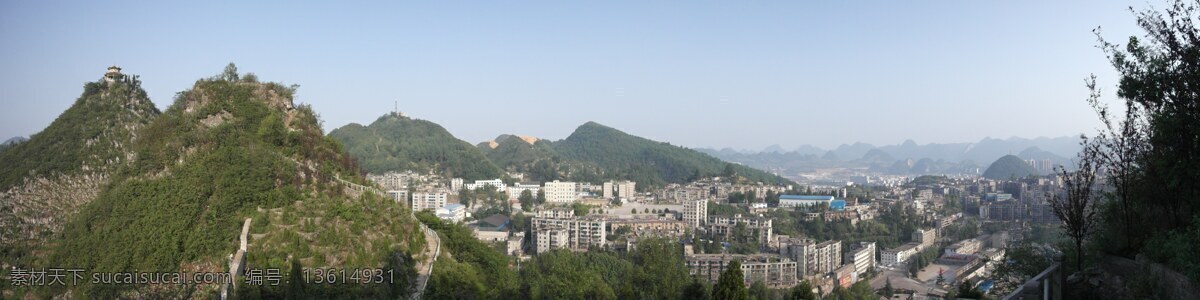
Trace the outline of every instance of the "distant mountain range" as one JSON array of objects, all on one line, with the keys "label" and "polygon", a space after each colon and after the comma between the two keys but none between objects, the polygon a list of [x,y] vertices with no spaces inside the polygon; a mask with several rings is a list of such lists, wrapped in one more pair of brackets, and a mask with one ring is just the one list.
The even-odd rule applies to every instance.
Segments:
[{"label": "distant mountain range", "polygon": [[[895,145],[876,146],[866,143],[845,144],[830,150],[808,145],[789,150],[776,145],[769,146],[760,151],[739,151],[728,148],[718,150],[706,148],[696,149],[722,159],[759,168],[776,168],[789,175],[806,172],[822,168],[846,167],[867,168],[873,171],[890,174],[923,174],[978,173],[981,164],[987,164],[1009,154],[1027,160],[1050,160],[1052,165],[1067,165],[1079,150],[1078,137],[1039,138],[1031,139],[1014,137],[1007,139],[985,138],[978,142],[970,143],[933,143],[920,145],[911,140]],[[1044,168],[1038,172],[1045,173],[1050,169]]]},{"label": "distant mountain range", "polygon": [[641,186],[659,186],[670,183],[682,183],[705,177],[722,176],[730,172],[747,181],[780,184],[794,184],[787,179],[753,168],[729,163],[695,150],[630,135],[616,129],[593,122],[582,124],[566,139],[554,141],[519,135],[500,135],[495,140],[482,142],[473,147],[451,135],[435,123],[389,113],[368,126],[351,124],[332,131],[329,135],[342,143],[348,151],[358,159],[363,168],[371,172],[401,171],[405,170],[432,171],[451,177],[460,177],[470,180],[502,177],[496,170],[521,172],[528,175],[527,180],[536,181],[568,180],[587,182],[598,182],[608,180],[634,180]]}]

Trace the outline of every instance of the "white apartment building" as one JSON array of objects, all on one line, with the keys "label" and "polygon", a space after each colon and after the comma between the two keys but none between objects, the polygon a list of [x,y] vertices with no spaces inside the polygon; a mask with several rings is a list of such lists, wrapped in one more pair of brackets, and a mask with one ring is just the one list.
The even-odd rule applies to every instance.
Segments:
[{"label": "white apartment building", "polygon": [[464,187],[464,179],[460,178],[452,178],[449,184],[449,188],[451,192],[457,192]]},{"label": "white apartment building", "polygon": [[854,249],[847,253],[845,260],[849,264],[854,265],[854,272],[860,276],[875,268],[876,262],[876,244],[873,242],[860,242],[860,243],[853,245]]},{"label": "white apartment building", "polygon": [[707,219],[707,200],[691,200],[683,202],[683,219],[691,228],[699,228]]},{"label": "white apartment building", "polygon": [[538,184],[517,183],[512,186],[507,188],[507,191],[510,201],[514,201],[518,200],[521,194],[526,190],[530,191],[531,195],[532,196],[536,197],[541,188]]},{"label": "white apartment building", "polygon": [[436,208],[435,212],[438,217],[444,220],[455,223],[463,221],[465,219],[466,209],[463,205],[455,203],[451,203],[441,206],[443,207]]},{"label": "white apartment building", "polygon": [[394,199],[398,203],[403,203],[407,204],[409,200],[409,194],[407,190],[388,190],[387,192],[388,196]]},{"label": "white apartment building", "polygon": [[495,179],[491,180],[476,180],[475,182],[471,183],[464,184],[464,188],[471,190],[475,190],[489,185],[496,189],[498,193],[499,192],[505,192],[507,185],[500,179]]},{"label": "white apartment building", "polygon": [[554,181],[545,183],[544,191],[547,203],[573,203],[577,200],[576,183],[572,182],[561,182],[556,180]]},{"label": "white apartment building", "polygon": [[430,210],[435,210],[446,205],[448,196],[448,194],[443,192],[417,192],[412,194],[412,202],[411,206],[413,211]]},{"label": "white apartment building", "polygon": [[632,181],[628,181],[614,182],[610,181],[603,184],[602,192],[602,196],[607,199],[613,199],[614,197],[618,197],[627,199],[631,199],[636,193],[635,189],[636,183]]},{"label": "white apartment building", "polygon": [[535,237],[535,254],[542,254],[554,249],[569,248],[570,233],[564,226],[547,226],[533,232]]},{"label": "white apartment building", "polygon": [[919,251],[920,244],[915,242],[911,242],[895,248],[881,251],[880,256],[880,264],[886,266],[901,266],[907,263],[910,258]]}]

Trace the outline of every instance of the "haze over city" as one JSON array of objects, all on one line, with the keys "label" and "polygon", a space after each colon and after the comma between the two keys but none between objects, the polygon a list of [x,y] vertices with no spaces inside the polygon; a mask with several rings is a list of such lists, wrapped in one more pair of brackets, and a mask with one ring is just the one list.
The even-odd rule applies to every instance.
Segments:
[{"label": "haze over city", "polygon": [[82,83],[98,80],[107,65],[118,65],[141,77],[152,101],[162,110],[172,103],[174,94],[191,87],[196,78],[217,74],[229,62],[271,80],[300,85],[297,102],[309,103],[321,114],[326,131],[354,122],[366,125],[397,105],[407,115],[440,123],[458,138],[474,143],[509,133],[561,140],[583,122],[594,121],[648,138],[693,147],[757,149],[776,143],[790,149],[807,143],[828,149],[844,143],[896,144],[911,138],[919,143],[972,142],[985,137],[1054,137],[1093,133],[1097,119],[1083,100],[1088,96],[1082,80],[1094,72],[1109,101],[1116,78],[1090,30],[1103,26],[1103,36],[1120,43],[1136,32],[1128,6],[1143,4],[1136,1],[1042,1],[880,3],[764,3],[751,5],[655,3],[566,4],[550,2],[522,5],[499,3],[471,5],[370,3],[366,4],[228,3],[202,6],[184,3],[6,2],[0,5],[0,54],[8,58],[0,61],[0,139],[33,134],[44,128],[78,97]]}]

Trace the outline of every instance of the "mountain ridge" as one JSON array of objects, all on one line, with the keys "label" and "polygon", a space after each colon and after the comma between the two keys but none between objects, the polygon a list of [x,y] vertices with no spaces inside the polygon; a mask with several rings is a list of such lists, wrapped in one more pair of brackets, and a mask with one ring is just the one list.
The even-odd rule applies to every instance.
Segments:
[{"label": "mountain ridge", "polygon": [[[985,138],[973,143],[941,143],[919,144],[911,139],[899,144],[878,146],[865,143],[844,144],[832,150],[825,150],[806,145],[789,152],[745,152],[727,148],[719,150],[704,147],[698,150],[728,161],[737,162],[761,168],[768,167],[780,167],[788,174],[802,173],[824,168],[851,167],[855,168],[866,167],[872,170],[892,174],[919,174],[971,173],[978,168],[977,162],[991,162],[1004,155],[1020,153],[1021,159],[1050,159],[1054,165],[1069,165],[1069,157],[1074,157],[1073,151],[1078,151],[1078,137],[1065,137],[1053,138],[1041,137],[1032,139],[1015,137],[1004,139]],[[929,168],[914,168],[917,162],[929,158]],[[823,151],[818,154],[814,149]]]},{"label": "mountain ridge", "polygon": [[0,213],[0,245],[6,262],[27,259],[34,249],[46,242],[46,238],[60,232],[65,223],[83,206],[93,201],[118,169],[136,161],[138,155],[133,149],[139,138],[138,131],[153,121],[160,113],[147,97],[137,76],[115,73],[99,80],[85,83],[82,94],[48,126],[28,138],[18,137],[6,141],[0,154]]},{"label": "mountain ridge", "polygon": [[[70,266],[97,272],[228,272],[231,254],[238,248],[238,236],[244,220],[251,220],[243,267],[261,269],[277,269],[296,274],[304,267],[379,268],[396,271],[396,283],[337,287],[296,282],[279,286],[241,286],[236,294],[280,299],[289,291],[301,290],[314,297],[397,297],[405,293],[414,273],[411,258],[423,245],[424,238],[409,210],[390,199],[349,187],[346,182],[371,185],[359,176],[355,162],[334,139],[325,136],[311,107],[292,105],[295,88],[272,82],[260,83],[254,75],[238,76],[231,63],[224,75],[198,80],[191,89],[182,91],[170,107],[138,132],[139,140],[132,146],[138,160],[120,167],[95,200],[83,206],[48,246],[38,251],[47,253],[29,265]],[[84,284],[70,287],[72,296],[86,298],[166,298],[185,294],[201,298],[218,298],[218,284],[165,286]],[[31,290],[48,297],[64,291]]]},{"label": "mountain ridge", "polygon": [[387,113],[366,126],[354,123],[335,129],[329,133],[330,137],[341,143],[356,158],[366,171],[376,173],[389,171],[412,170],[423,172],[435,171],[449,177],[460,177],[470,180],[499,178],[504,175],[495,164],[489,161],[479,148],[455,137],[440,125],[430,121],[411,118],[395,113]]},{"label": "mountain ridge", "polygon": [[[589,121],[577,127],[567,138],[556,141],[521,135],[503,134],[492,140],[476,144],[473,149],[483,154],[487,162],[505,170],[526,173],[529,180],[539,181],[568,180],[591,182],[620,179],[637,181],[642,187],[659,186],[671,183],[681,183],[707,176],[721,176],[728,164],[745,180],[784,184],[792,184],[790,180],[759,170],[722,161],[715,157],[688,148],[638,137],[593,121]],[[353,152],[364,153],[370,151],[352,150],[365,148],[363,139],[340,139]],[[396,164],[385,168],[366,169],[376,172],[414,169]],[[357,130],[351,124],[332,131],[331,135]],[[394,158],[401,161],[413,158]]]}]

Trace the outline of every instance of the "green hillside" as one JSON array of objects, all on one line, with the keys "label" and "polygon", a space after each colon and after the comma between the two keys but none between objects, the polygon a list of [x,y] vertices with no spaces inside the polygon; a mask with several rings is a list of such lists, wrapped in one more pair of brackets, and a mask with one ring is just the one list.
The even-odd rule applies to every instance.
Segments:
[{"label": "green hillside", "polygon": [[28,139],[16,138],[6,141],[0,154],[0,264],[21,265],[35,258],[34,250],[45,244],[81,206],[92,201],[117,168],[133,162],[133,147],[137,131],[149,123],[160,113],[145,95],[136,76],[121,76],[110,84],[103,79],[85,84],[82,95],[46,128]]},{"label": "green hillside", "polygon": [[84,84],[84,93],[65,111],[46,128],[23,142],[17,143],[4,151],[0,151],[0,192],[21,183],[26,177],[42,177],[73,173],[84,169],[97,170],[126,161],[126,153],[135,135],[136,130],[153,120],[159,113],[140,86],[140,81],[134,76],[126,76],[110,85],[103,80]]},{"label": "green hillside", "polygon": [[553,158],[556,154],[549,141],[539,140],[531,144],[517,136],[505,135],[503,139],[497,139],[497,147],[493,149],[487,147],[486,153],[488,158],[498,165],[503,166],[518,166],[527,167],[539,160]]},{"label": "green hillside", "polygon": [[[311,108],[292,104],[294,89],[275,83],[260,83],[252,76],[241,77],[228,69],[223,76],[199,80],[192,89],[179,93],[174,104],[144,129],[133,146],[138,158],[136,163],[121,168],[112,182],[65,227],[43,265],[77,267],[93,272],[138,271],[205,272],[227,272],[229,256],[238,249],[238,236],[244,218],[253,218],[246,260],[247,268],[276,269],[298,276],[300,268],[332,267],[341,269],[384,268],[395,272],[393,284],[367,285],[317,285],[295,280],[283,285],[239,288],[236,294],[253,298],[281,298],[297,292],[316,298],[337,297],[395,298],[406,293],[412,271],[410,256],[425,243],[411,214],[402,206],[378,196],[345,188],[335,177],[363,184],[354,162],[335,140],[325,137]],[[155,286],[85,285],[75,288],[74,298],[216,298],[217,285]],[[32,293],[57,294],[56,290],[36,290]]]},{"label": "green hillside", "polygon": [[599,182],[607,180],[633,180],[643,187],[661,186],[670,183],[682,183],[705,177],[724,176],[727,166],[743,180],[779,184],[795,184],[788,180],[759,170],[735,164],[731,164],[697,151],[635,136],[592,122],[582,125],[566,139],[554,142],[515,135],[500,135],[496,140],[481,143],[473,147],[456,139],[438,125],[430,122],[390,114],[380,118],[369,126],[351,124],[333,131],[330,136],[345,144],[349,152],[357,157],[366,171],[375,173],[394,170],[412,170],[423,171],[433,169],[466,179],[500,178],[500,169],[525,173],[530,181],[569,180],[587,182]]},{"label": "green hillside", "polygon": [[485,146],[481,147],[491,161],[507,170],[521,172],[527,174],[530,180],[542,182],[560,179],[567,179],[561,174],[570,174],[569,165],[563,162],[554,149],[552,141],[538,140],[531,144],[517,136],[509,135],[502,135],[496,139],[497,145],[495,149]]},{"label": "green hillside", "polygon": [[356,124],[350,124],[332,131],[329,136],[345,145],[349,153],[356,157],[364,170],[373,173],[381,173],[390,171],[413,170],[423,172],[433,170],[447,176],[465,178],[469,180],[501,178],[502,173],[496,165],[490,162],[478,148],[456,138],[439,125],[428,121],[415,119],[388,113],[367,126]]},{"label": "green hillside", "polygon": [[1006,155],[993,162],[985,171],[982,176],[989,179],[1004,180],[1014,178],[1021,178],[1039,175],[1039,172],[1019,157],[1012,155]]},{"label": "green hillside", "polygon": [[793,184],[789,180],[755,169],[725,162],[703,153],[687,148],[634,136],[594,122],[589,122],[579,126],[568,138],[553,143],[555,151],[566,160],[588,163],[598,169],[597,176],[604,179],[627,179],[636,181],[641,185],[658,186],[668,183],[681,183],[705,177],[722,176],[729,165],[738,176],[750,181],[778,184]]}]

